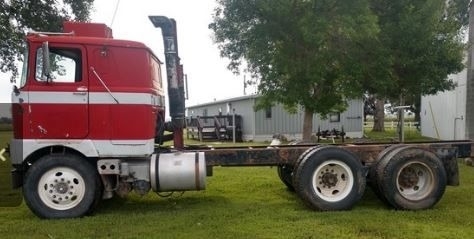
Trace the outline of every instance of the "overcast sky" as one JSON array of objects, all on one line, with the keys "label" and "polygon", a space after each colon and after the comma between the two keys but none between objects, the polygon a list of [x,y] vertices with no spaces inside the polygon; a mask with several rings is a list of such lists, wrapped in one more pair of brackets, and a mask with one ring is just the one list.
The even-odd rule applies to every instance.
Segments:
[{"label": "overcast sky", "polygon": [[[104,23],[111,27],[113,31],[114,38],[138,41],[145,43],[164,62],[162,37],[160,29],[154,28],[147,16],[152,15],[163,15],[176,20],[177,24],[179,52],[184,69],[184,73],[188,75],[189,100],[185,101],[187,106],[209,102],[243,95],[243,75],[237,76],[231,73],[226,67],[228,60],[220,57],[217,46],[213,44],[208,24],[213,20],[211,15],[215,6],[215,0],[139,0],[95,0],[94,9],[91,14],[92,22]],[[9,75],[0,74],[0,102],[9,102],[12,86],[9,81]],[[118,3],[118,8],[114,19],[114,12]],[[163,74],[165,69],[163,64]],[[166,75],[162,75],[165,80]],[[252,91],[247,88],[247,92]]]}]

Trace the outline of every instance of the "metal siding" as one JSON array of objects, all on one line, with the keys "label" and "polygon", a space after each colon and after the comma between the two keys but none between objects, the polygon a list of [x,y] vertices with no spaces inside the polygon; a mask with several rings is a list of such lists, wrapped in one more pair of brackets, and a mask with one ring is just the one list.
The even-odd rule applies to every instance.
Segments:
[{"label": "metal siding", "polygon": [[246,100],[241,100],[233,102],[232,103],[235,109],[236,109],[235,113],[242,116],[242,124],[243,135],[253,134],[253,124],[252,120],[253,114],[253,99],[248,99]]},{"label": "metal siding", "polygon": [[267,130],[264,128],[268,125],[267,122],[269,119],[266,119],[264,110],[260,110],[255,112],[255,135],[264,134]]},{"label": "metal siding", "polygon": [[338,130],[342,130],[343,126],[345,132],[353,132],[362,134],[363,130],[363,101],[359,99],[349,101],[347,110],[340,113],[340,122],[330,122],[329,117],[323,120],[319,117],[315,117],[313,120],[313,124],[314,132],[316,132],[319,126],[323,130],[330,130],[334,129]]},{"label": "metal siding", "polygon": [[[301,134],[303,123],[303,109],[301,108],[294,114],[287,113],[282,105],[277,105],[272,108],[272,119],[266,119],[264,110],[256,111],[256,134],[273,134],[277,133],[293,135],[297,134]],[[363,129],[363,100],[350,100],[347,111],[340,114],[340,122],[331,123],[328,119],[322,120],[316,114],[313,120],[313,133],[317,133],[318,126],[320,126],[322,130],[330,130],[334,128],[341,131],[343,125],[346,132],[358,132],[362,133]]]},{"label": "metal siding", "polygon": [[[232,102],[232,107],[236,109],[235,113],[242,116],[243,120],[243,135],[248,139],[271,140],[271,135],[278,133],[287,135],[292,139],[301,137],[303,126],[303,108],[299,107],[298,111],[294,114],[287,113],[282,105],[278,104],[272,107],[272,117],[267,120],[264,109],[253,113],[255,102],[255,97],[249,97],[247,98],[240,98],[236,100],[230,99],[227,101],[222,101],[218,102],[214,105],[210,103],[203,106],[196,106],[188,107],[188,112],[194,109],[194,113],[201,112],[203,108],[208,108],[208,116],[218,114],[218,108],[222,106],[223,114],[226,114],[227,102]],[[340,131],[343,124],[345,132],[355,132],[362,137],[363,125],[362,121],[363,115],[363,101],[358,99],[349,101],[349,106],[346,112],[341,113],[341,121],[337,123],[330,123],[329,120],[321,120],[315,115],[313,122],[313,133],[316,133],[320,124],[322,130],[337,128]]]},{"label": "metal siding", "polygon": [[442,139],[443,140],[466,139],[465,131],[466,127],[465,117],[466,113],[466,83],[467,71],[465,70],[457,74],[448,76],[451,79],[459,85],[454,90],[450,91],[441,92],[436,95],[423,96],[421,102],[421,109],[420,113],[421,121],[421,132],[423,136]]},{"label": "metal siding", "polygon": [[342,113],[341,112],[341,117],[342,125],[344,126],[344,130],[348,132],[359,132],[357,131],[363,132],[363,106],[364,104],[362,99],[358,99],[360,100],[353,100],[349,102],[349,107],[347,111]]}]

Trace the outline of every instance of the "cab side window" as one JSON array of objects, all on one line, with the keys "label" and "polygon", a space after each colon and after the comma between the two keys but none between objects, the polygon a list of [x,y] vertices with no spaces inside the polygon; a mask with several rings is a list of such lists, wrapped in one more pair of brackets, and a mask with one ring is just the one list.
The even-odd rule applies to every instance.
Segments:
[{"label": "cab side window", "polygon": [[[82,57],[81,50],[72,48],[55,48],[51,47],[49,52],[50,70],[49,79],[53,82],[71,83],[76,82],[80,82],[82,79],[82,73],[81,69]],[[36,52],[36,71],[35,76],[38,81],[46,81],[46,80],[42,73],[43,69],[43,64],[42,60],[43,54],[43,48],[38,48]]]}]

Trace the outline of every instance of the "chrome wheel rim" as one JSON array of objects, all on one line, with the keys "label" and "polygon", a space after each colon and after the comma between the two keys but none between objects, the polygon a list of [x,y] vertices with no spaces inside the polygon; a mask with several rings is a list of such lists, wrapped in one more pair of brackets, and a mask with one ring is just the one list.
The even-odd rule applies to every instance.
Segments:
[{"label": "chrome wheel rim", "polygon": [[67,210],[76,207],[81,202],[85,195],[85,183],[83,177],[76,171],[66,167],[58,167],[50,170],[43,174],[39,181],[37,190],[41,201],[47,206],[56,210]]}]

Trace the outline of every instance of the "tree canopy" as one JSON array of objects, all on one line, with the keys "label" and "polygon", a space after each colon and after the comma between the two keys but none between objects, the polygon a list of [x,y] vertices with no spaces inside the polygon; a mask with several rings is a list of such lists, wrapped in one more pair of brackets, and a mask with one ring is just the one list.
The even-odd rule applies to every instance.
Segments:
[{"label": "tree canopy", "polygon": [[464,68],[463,61],[465,46],[462,33],[468,21],[468,0],[335,0],[327,1],[305,0],[264,0],[250,1],[218,0],[218,6],[215,10],[212,22],[209,26],[213,31],[222,56],[230,59],[229,68],[237,72],[244,66],[254,77],[259,79],[259,92],[262,96],[258,106],[266,106],[276,103],[281,103],[291,109],[300,104],[305,109],[305,120],[303,130],[303,138],[308,139],[305,131],[312,130],[308,126],[311,122],[307,115],[317,113],[324,115],[345,109],[347,99],[354,97],[362,98],[363,93],[375,94],[379,97],[393,99],[415,99],[426,94],[452,89],[455,85],[447,76],[460,71]]},{"label": "tree canopy", "polygon": [[442,91],[451,89],[455,86],[452,81],[446,78],[449,74],[456,73],[463,69],[464,45],[461,32],[463,26],[467,25],[469,0],[432,0],[428,1],[422,0],[372,0],[373,9],[379,20],[380,31],[379,37],[390,64],[386,66],[389,72],[384,82],[391,85],[384,90],[374,89],[389,97],[396,98],[402,95],[406,96],[432,94]]},{"label": "tree canopy", "polygon": [[37,31],[60,31],[64,20],[76,20],[85,21],[89,20],[89,15],[93,4],[93,0],[64,0],[60,1],[54,0],[8,0],[0,2],[0,71],[5,72],[11,72],[14,78],[18,73],[16,65],[16,60],[21,60],[21,54],[25,46],[23,41],[26,33],[29,29]]},{"label": "tree canopy", "polygon": [[218,6],[215,10],[212,23],[208,26],[214,31],[215,42],[219,45],[222,56],[230,59],[229,68],[237,72],[244,62],[247,69],[254,77],[259,79],[259,92],[261,96],[258,106],[265,107],[279,102],[291,110],[299,105],[303,106],[305,113],[303,127],[303,138],[308,139],[312,132],[312,119],[314,112],[324,116],[332,112],[342,111],[347,105],[347,100],[354,97],[362,97],[362,80],[366,77],[373,62],[368,52],[378,33],[377,18],[370,10],[369,2],[365,0],[334,0],[328,1],[284,0],[237,1],[231,0],[218,0]]},{"label": "tree canopy", "polygon": [[[385,74],[379,76],[375,85],[371,82],[366,82],[365,87],[370,94],[375,94],[379,100],[388,99],[404,105],[415,105],[415,113],[418,117],[421,95],[434,94],[441,91],[450,90],[455,87],[455,83],[449,79],[448,75],[460,72],[465,67],[463,61],[465,51],[464,34],[468,21],[468,7],[470,0],[379,0],[371,0],[372,11],[377,15],[380,31],[378,37],[379,42],[386,59]],[[383,113],[375,118],[374,130],[383,130]],[[383,112],[382,108],[377,112]],[[377,123],[378,119],[382,122]]]}]

